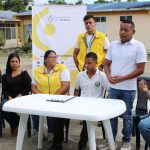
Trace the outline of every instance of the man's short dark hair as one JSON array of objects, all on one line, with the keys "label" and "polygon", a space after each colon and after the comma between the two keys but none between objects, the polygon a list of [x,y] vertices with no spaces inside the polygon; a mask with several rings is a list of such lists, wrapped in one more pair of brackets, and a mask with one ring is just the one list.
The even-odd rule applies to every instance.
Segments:
[{"label": "man's short dark hair", "polygon": [[120,23],[124,23],[131,24],[134,29],[135,27],[135,25],[133,21],[131,20],[124,20]]},{"label": "man's short dark hair", "polygon": [[83,21],[85,21],[92,18],[95,22],[95,17],[92,15],[88,15],[90,14],[86,15],[85,15],[83,19]]},{"label": "man's short dark hair", "polygon": [[85,58],[91,58],[95,61],[97,61],[97,56],[94,52],[90,52],[86,54]]}]

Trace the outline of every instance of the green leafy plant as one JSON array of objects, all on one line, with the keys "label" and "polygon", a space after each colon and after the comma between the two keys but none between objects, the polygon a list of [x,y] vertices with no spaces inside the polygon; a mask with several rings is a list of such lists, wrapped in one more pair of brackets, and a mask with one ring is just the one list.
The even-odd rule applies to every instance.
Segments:
[{"label": "green leafy plant", "polygon": [[27,53],[32,50],[32,44],[30,43],[25,43],[22,47],[22,51],[25,53]]},{"label": "green leafy plant", "polygon": [[1,30],[0,31],[0,47],[4,46],[6,41],[4,32]]}]

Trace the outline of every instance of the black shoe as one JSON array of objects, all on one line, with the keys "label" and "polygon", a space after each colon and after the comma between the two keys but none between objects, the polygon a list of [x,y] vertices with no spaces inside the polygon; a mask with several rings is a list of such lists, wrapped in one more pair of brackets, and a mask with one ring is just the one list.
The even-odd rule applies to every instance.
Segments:
[{"label": "black shoe", "polygon": [[50,149],[47,150],[63,150],[63,148],[61,144],[53,144]]},{"label": "black shoe", "polygon": [[78,150],[86,150],[87,148],[87,142],[84,141],[84,143],[81,139],[78,144]]},{"label": "black shoe", "polygon": [[83,121],[80,121],[79,124],[82,125],[83,125]]},{"label": "black shoe", "polygon": [[78,148],[78,150],[86,150],[86,146],[80,145],[79,143]]},{"label": "black shoe", "polygon": [[79,147],[78,150],[86,150],[86,147]]}]

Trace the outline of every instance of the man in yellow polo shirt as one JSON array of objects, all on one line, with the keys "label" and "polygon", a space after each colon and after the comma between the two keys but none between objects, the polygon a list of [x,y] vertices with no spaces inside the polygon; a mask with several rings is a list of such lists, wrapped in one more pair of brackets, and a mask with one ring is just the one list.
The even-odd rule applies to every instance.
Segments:
[{"label": "man in yellow polo shirt", "polygon": [[102,70],[106,52],[109,46],[109,41],[105,34],[104,34],[100,32],[96,31],[96,23],[95,19],[93,15],[86,15],[83,19],[85,27],[87,32],[80,34],[78,37],[77,43],[75,47],[73,55],[74,61],[76,66],[79,71],[83,71],[84,69],[84,61],[86,54],[90,52],[94,52],[97,55],[98,59],[97,67],[101,70]]}]

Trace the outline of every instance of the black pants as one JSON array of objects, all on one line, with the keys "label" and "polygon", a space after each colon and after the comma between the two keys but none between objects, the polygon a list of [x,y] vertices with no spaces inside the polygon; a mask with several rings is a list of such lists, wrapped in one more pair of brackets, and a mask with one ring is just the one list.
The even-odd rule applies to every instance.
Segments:
[{"label": "black pants", "polygon": [[2,106],[0,102],[0,136],[2,136],[2,127],[3,121],[2,110]]},{"label": "black pants", "polygon": [[54,139],[53,137],[54,144],[58,145],[63,143],[62,142],[64,141],[64,131],[65,119],[63,118],[55,118],[54,121],[55,126],[54,127]]},{"label": "black pants", "polygon": [[87,145],[88,139],[87,126],[86,121],[83,121],[83,125],[80,135],[80,140],[78,146],[78,150],[85,148]]},{"label": "black pants", "polygon": [[[18,127],[19,123],[20,117],[18,114],[11,112],[2,111],[4,119],[10,124],[10,128],[14,128],[13,129]],[[4,104],[7,100],[8,102],[8,100],[4,98],[3,100],[2,98],[2,104],[1,102],[2,108]]]},{"label": "black pants", "polygon": [[18,127],[19,125],[20,116],[15,113],[9,112],[5,112],[4,110],[3,115],[5,120],[10,124],[10,128],[13,128],[14,129]]}]

